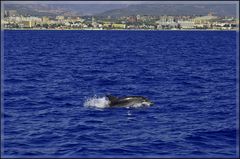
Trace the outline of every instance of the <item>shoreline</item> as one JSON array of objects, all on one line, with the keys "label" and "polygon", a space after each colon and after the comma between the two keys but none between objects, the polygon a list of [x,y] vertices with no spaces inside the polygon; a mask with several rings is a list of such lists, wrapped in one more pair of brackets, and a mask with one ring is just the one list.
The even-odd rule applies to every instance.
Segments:
[{"label": "shoreline", "polygon": [[25,30],[29,30],[44,31],[44,30],[49,31],[239,31],[239,29],[235,28],[237,29],[32,29],[28,28],[16,29],[18,28],[14,29],[10,29],[8,28],[6,29],[1,29],[1,31],[8,30],[18,30],[16,31]]}]

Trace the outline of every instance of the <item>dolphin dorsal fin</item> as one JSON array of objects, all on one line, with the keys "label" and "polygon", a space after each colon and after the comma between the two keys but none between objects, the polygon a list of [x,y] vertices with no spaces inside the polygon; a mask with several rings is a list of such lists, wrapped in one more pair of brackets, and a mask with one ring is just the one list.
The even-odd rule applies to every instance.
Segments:
[{"label": "dolphin dorsal fin", "polygon": [[119,99],[117,97],[110,95],[106,95],[110,101],[113,101]]}]

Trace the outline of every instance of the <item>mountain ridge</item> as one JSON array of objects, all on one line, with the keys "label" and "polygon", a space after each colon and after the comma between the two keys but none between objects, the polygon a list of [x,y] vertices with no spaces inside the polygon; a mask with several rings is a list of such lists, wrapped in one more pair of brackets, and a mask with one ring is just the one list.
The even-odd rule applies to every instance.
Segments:
[{"label": "mountain ridge", "polygon": [[117,16],[115,17],[121,16],[142,15],[151,15],[155,16],[162,15],[167,15],[178,16],[178,15],[182,16],[201,15],[206,15],[210,12],[211,12],[216,15],[221,16],[236,16],[236,9],[234,4],[203,4],[199,5],[193,4],[138,4],[136,5],[131,5],[125,8],[112,10],[107,11],[97,15],[100,16]]},{"label": "mountain ridge", "polygon": [[137,15],[146,15],[159,16],[163,15],[182,16],[187,15],[185,16],[198,15],[206,15],[210,12],[216,15],[221,16],[236,16],[236,8],[234,4],[129,4],[71,4],[15,4],[4,4],[4,9],[9,10],[17,10],[17,12],[23,15],[42,16],[55,16],[59,15],[70,16],[82,16],[86,15],[99,16],[111,16],[115,17]]}]

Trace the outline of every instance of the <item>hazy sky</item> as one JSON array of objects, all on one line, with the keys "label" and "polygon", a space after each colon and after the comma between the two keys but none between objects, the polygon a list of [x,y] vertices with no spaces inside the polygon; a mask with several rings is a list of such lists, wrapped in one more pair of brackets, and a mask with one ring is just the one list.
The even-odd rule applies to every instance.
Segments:
[{"label": "hazy sky", "polygon": [[5,4],[236,4],[239,2],[235,1],[44,1],[46,2],[42,1],[4,1]]}]

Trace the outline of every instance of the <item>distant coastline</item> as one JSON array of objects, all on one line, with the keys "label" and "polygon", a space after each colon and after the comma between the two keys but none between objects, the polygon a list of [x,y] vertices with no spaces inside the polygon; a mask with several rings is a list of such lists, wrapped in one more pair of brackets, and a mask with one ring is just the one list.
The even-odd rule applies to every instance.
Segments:
[{"label": "distant coastline", "polygon": [[[80,4],[72,5],[67,7],[64,5],[60,7],[56,4],[50,6],[46,5],[45,6],[31,5],[16,5],[10,4],[5,6],[3,14],[2,28],[12,30],[96,30],[141,31],[183,31],[203,31],[207,30],[212,31],[239,30],[239,16],[235,14],[236,5],[209,5],[191,5],[179,5],[173,4],[169,5],[165,4],[143,4],[126,6],[121,9],[112,8],[112,9],[104,5],[96,7],[97,4],[89,5],[88,10]],[[105,9],[98,13],[88,14],[90,10],[95,11],[105,6]],[[82,13],[78,12],[83,8]]]},{"label": "distant coastline", "polygon": [[238,28],[234,29],[43,29],[27,28],[20,28],[12,29],[14,28],[8,29],[10,28],[8,28],[1,29],[2,31],[7,30],[16,30],[20,31],[23,30],[35,30],[39,31],[43,30],[44,32],[44,30],[49,31],[239,31],[239,29]]}]

